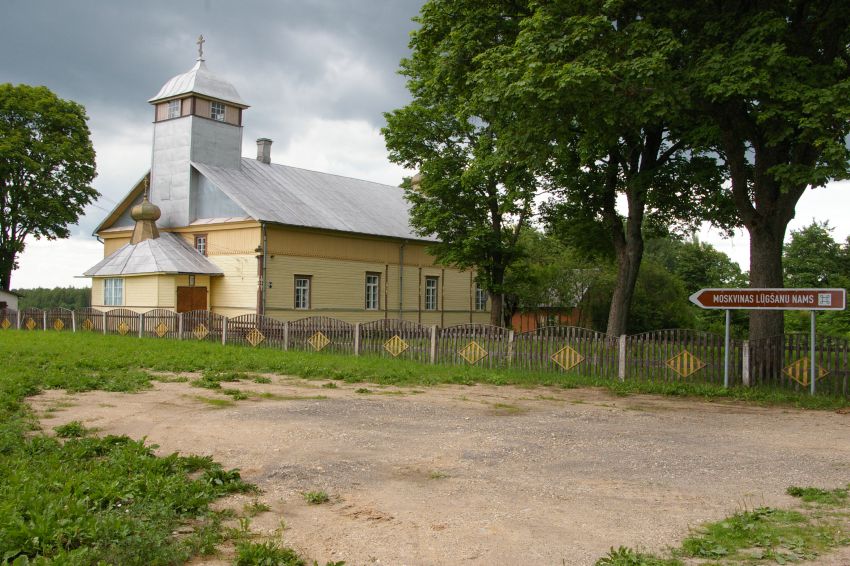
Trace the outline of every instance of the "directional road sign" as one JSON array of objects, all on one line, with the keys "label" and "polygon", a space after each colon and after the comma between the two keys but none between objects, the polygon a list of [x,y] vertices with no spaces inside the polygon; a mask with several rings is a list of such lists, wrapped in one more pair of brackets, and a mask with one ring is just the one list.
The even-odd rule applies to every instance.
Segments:
[{"label": "directional road sign", "polygon": [[845,289],[791,289],[779,288],[775,289],[759,288],[750,289],[702,289],[689,297],[690,301],[704,309],[738,310],[844,310],[846,306],[846,294]]}]

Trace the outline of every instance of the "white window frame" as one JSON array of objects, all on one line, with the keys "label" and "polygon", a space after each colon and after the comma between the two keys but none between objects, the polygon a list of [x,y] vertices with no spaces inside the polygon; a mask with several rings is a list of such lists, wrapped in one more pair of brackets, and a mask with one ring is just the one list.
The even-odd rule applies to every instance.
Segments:
[{"label": "white window frame", "polygon": [[180,117],[182,108],[181,101],[180,99],[168,101],[167,112],[167,119],[171,119]]},{"label": "white window frame", "polygon": [[311,292],[311,276],[301,275],[295,275],[294,280],[294,308],[297,310],[310,310]]},{"label": "white window frame", "polygon": [[380,310],[380,274],[376,273],[367,273],[365,277],[365,310]]},{"label": "white window frame", "polygon": [[207,256],[207,234],[199,234],[194,236],[194,246],[196,250],[202,255]]},{"label": "white window frame", "polygon": [[124,302],[124,284],[124,278],[106,278],[103,280],[104,298],[104,306],[123,306]]},{"label": "white window frame", "polygon": [[438,310],[438,299],[439,277],[435,276],[426,276],[425,283],[424,310],[430,311],[434,311]]},{"label": "white window frame", "polygon": [[476,283],[475,287],[474,308],[475,311],[486,311],[487,307],[488,295],[487,291]]},{"label": "white window frame", "polygon": [[226,119],[226,108],[225,104],[217,101],[212,101],[210,105],[210,118],[214,120],[224,122]]}]

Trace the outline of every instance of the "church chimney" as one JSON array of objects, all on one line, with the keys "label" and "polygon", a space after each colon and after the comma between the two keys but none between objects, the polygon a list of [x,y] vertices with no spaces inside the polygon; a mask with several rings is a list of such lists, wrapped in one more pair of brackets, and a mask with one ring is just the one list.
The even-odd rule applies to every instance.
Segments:
[{"label": "church chimney", "polygon": [[263,163],[267,164],[271,164],[271,146],[273,142],[271,139],[265,138],[258,138],[257,141],[257,160]]}]

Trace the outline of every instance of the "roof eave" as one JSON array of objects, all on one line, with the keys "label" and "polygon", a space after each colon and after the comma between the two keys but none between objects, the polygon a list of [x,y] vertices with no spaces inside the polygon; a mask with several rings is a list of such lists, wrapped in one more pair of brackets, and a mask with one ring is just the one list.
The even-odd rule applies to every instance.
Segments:
[{"label": "roof eave", "polygon": [[436,244],[441,242],[438,240],[432,240],[417,236],[406,237],[353,231],[349,230],[343,230],[313,226],[285,223],[279,221],[259,219],[257,221],[265,224],[311,230],[330,232],[337,234],[342,234],[364,236],[374,238],[389,239],[404,242],[414,242],[428,244]]},{"label": "roof eave", "polygon": [[155,104],[184,98],[188,96],[196,96],[212,100],[219,100],[244,110],[245,109],[250,108],[250,106],[240,101],[239,102],[226,98],[222,98],[207,94],[193,91],[188,91],[183,93],[179,93],[163,97],[157,97],[149,99],[147,103]]}]

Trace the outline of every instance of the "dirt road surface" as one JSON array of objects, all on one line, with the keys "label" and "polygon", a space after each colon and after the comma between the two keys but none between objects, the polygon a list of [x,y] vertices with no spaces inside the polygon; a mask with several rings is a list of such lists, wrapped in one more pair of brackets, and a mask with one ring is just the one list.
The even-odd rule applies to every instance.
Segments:
[{"label": "dirt road surface", "polygon": [[[30,399],[46,430],[76,419],[104,434],[124,434],[160,445],[158,453],[211,454],[227,468],[240,468],[244,478],[264,490],[258,498],[272,508],[253,519],[252,530],[281,541],[322,564],[329,560],[345,560],[347,565],[587,565],[621,544],[655,552],[679,543],[691,526],[761,505],[792,506],[796,501],[784,494],[788,485],[835,487],[846,485],[850,476],[850,414],[643,396],[617,397],[601,390],[475,386],[445,386],[417,389],[341,383],[334,389],[320,387],[324,382],[272,376],[272,384],[228,383],[223,385],[273,396],[240,401],[219,409],[197,397],[228,399],[223,395],[181,383],[157,383],[151,391],[134,394],[95,392],[71,395],[52,390]],[[325,490],[332,499],[324,505],[307,505],[303,492]],[[252,497],[239,496],[229,503],[239,508]]]}]

